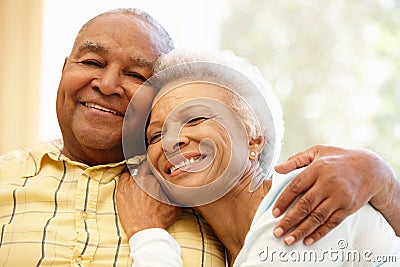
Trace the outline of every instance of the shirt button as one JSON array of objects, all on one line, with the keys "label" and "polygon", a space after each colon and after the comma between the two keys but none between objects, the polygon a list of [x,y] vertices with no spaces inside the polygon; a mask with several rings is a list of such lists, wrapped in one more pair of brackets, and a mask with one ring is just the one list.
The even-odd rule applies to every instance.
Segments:
[{"label": "shirt button", "polygon": [[82,257],[80,256],[76,258],[75,261],[77,264],[81,264],[82,262]]},{"label": "shirt button", "polygon": [[81,215],[84,220],[87,220],[88,216],[88,213],[85,211],[81,211]]}]

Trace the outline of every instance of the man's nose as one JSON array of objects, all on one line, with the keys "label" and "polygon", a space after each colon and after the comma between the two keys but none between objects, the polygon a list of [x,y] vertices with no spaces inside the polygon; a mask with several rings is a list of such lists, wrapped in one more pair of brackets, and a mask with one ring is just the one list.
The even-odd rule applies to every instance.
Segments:
[{"label": "man's nose", "polygon": [[107,95],[115,95],[122,96],[124,92],[124,89],[122,85],[122,80],[121,73],[117,67],[111,67],[111,66],[105,68],[99,78],[95,80],[94,84],[93,84],[102,94]]}]

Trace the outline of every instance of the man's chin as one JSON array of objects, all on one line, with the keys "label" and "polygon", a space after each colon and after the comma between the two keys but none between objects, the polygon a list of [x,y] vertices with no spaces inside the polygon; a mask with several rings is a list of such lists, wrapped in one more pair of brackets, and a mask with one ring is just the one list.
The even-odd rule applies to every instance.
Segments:
[{"label": "man's chin", "polygon": [[119,161],[123,160],[122,143],[121,138],[113,138],[111,135],[108,139],[106,136],[102,136],[96,135],[98,136],[86,136],[82,137],[80,141],[79,140],[80,149],[99,158],[118,158]]},{"label": "man's chin", "polygon": [[85,160],[88,164],[92,166],[95,165],[114,163],[120,162],[124,160],[124,157],[121,145],[112,147],[103,145],[103,146],[98,145],[96,146],[91,145],[93,146],[86,146],[84,150],[86,151],[87,158]]},{"label": "man's chin", "polygon": [[106,136],[97,134],[94,134],[90,136],[82,136],[81,141],[80,143],[85,146],[92,149],[103,150],[107,150],[114,149],[117,147],[121,148],[122,146],[122,141],[121,137]]}]

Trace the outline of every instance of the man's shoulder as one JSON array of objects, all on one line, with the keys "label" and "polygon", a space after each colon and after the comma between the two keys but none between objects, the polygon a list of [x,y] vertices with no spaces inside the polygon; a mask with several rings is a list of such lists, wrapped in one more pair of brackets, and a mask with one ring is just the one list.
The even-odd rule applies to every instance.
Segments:
[{"label": "man's shoulder", "polygon": [[37,157],[43,154],[51,152],[61,152],[62,142],[60,139],[50,139],[52,140],[48,140],[39,142],[33,146],[28,148],[17,149],[6,153],[0,156],[0,162],[6,162],[12,160],[23,161],[32,156]]},{"label": "man's shoulder", "polygon": [[15,175],[22,176],[30,175],[29,173],[36,171],[38,164],[44,156],[49,153],[60,153],[57,145],[57,140],[48,141],[40,142],[30,148],[25,148],[12,151],[0,156],[0,176],[3,176],[11,172]]}]

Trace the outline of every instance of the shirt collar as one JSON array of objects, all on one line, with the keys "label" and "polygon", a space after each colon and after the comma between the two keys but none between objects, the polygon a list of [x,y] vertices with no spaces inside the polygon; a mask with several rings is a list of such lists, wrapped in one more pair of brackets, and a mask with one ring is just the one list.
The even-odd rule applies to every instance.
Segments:
[{"label": "shirt collar", "polygon": [[42,161],[45,156],[51,154],[60,156],[62,151],[58,149],[55,145],[50,142],[41,142],[28,151],[28,158],[26,161],[26,166],[25,171],[22,177],[31,177],[37,175],[41,167]]},{"label": "shirt collar", "polygon": [[[94,168],[92,169],[111,168],[119,167],[127,164],[125,160],[120,162],[101,165],[93,166],[91,167],[83,163],[78,162],[71,160],[61,153],[63,143],[61,139],[57,139],[49,141],[43,142],[36,145],[33,149],[29,151],[29,157],[25,170],[21,177],[32,177],[38,174],[42,166],[43,158],[47,156],[51,159],[55,161],[61,161],[63,160],[73,165],[79,166],[83,169]],[[135,156],[127,161],[130,163],[135,163],[139,165],[145,158],[143,154],[142,156]]]}]

